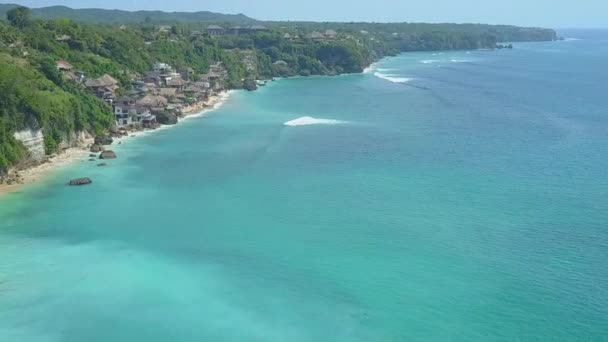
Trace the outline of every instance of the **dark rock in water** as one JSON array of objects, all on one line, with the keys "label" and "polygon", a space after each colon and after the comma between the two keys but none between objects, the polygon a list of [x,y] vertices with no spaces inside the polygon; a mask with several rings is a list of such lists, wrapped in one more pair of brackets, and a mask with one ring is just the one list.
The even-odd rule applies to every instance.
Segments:
[{"label": "dark rock in water", "polygon": [[116,154],[113,151],[110,150],[101,152],[99,158],[102,159],[113,159],[117,158]]},{"label": "dark rock in water", "polygon": [[97,164],[98,167],[102,167],[108,165],[105,163],[101,163]]},{"label": "dark rock in water", "polygon": [[87,185],[92,183],[92,181],[90,178],[86,177],[84,178],[79,178],[71,180],[70,179],[69,185],[72,186],[76,186]]},{"label": "dark rock in water", "polygon": [[94,139],[95,144],[102,145],[110,145],[114,142],[113,141],[112,137],[107,135],[102,135],[104,136],[99,136],[95,137],[95,141]]},{"label": "dark rock in water", "polygon": [[89,157],[97,157],[97,154],[90,154]]},{"label": "dark rock in water", "polygon": [[94,161],[97,159],[93,158],[90,158],[89,161]]},{"label": "dark rock in water", "polygon": [[102,145],[98,144],[93,144],[90,148],[90,152],[94,152],[96,153],[100,152],[104,150],[104,147]]},{"label": "dark rock in water", "polygon": [[166,112],[164,112],[156,115],[157,122],[164,125],[172,125],[177,124],[177,116],[174,114]]},{"label": "dark rock in water", "polygon": [[258,88],[255,79],[249,78],[247,78],[243,83],[243,88],[249,91],[253,91],[257,89]]}]

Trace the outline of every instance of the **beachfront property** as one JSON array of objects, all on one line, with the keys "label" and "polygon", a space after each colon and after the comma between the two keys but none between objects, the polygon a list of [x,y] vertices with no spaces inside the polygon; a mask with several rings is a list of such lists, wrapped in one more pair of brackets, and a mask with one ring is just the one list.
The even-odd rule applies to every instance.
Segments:
[{"label": "beachfront property", "polygon": [[190,110],[192,103],[204,103],[211,95],[224,89],[224,78],[228,76],[225,67],[220,63],[213,63],[206,74],[197,75],[192,68],[181,68],[178,73],[170,64],[160,62],[153,64],[150,70],[142,76],[135,73],[126,75],[131,81],[131,90],[119,91],[119,82],[111,76],[107,74],[97,78],[87,79],[83,73],[74,70],[74,67],[67,61],[58,59],[55,63],[57,69],[65,78],[73,81],[88,90],[111,106],[116,126],[121,127],[147,127],[152,128],[157,125],[156,114],[166,113],[168,112],[180,116],[184,110]]},{"label": "beachfront property", "polygon": [[120,127],[128,126],[134,124],[141,124],[145,127],[156,123],[156,116],[152,114],[150,110],[144,106],[138,105],[135,99],[128,97],[122,97],[113,105],[116,124]]}]

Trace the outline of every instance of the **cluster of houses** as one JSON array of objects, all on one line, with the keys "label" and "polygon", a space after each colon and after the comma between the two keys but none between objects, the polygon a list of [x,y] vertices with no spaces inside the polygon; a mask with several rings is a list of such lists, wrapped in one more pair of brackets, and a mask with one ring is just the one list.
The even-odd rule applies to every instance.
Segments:
[{"label": "cluster of houses", "polygon": [[[215,25],[209,25],[204,31],[211,36],[237,35],[250,34],[268,30],[263,26],[259,25],[245,26],[235,26],[226,28],[221,26]],[[201,31],[195,31],[195,33],[203,34]]]},{"label": "cluster of houses", "polygon": [[[266,27],[258,25],[248,26],[236,26],[227,28],[216,25],[210,25],[203,31],[196,31],[192,32],[193,36],[203,35],[205,32],[211,36],[215,36],[238,35],[250,34],[264,31],[268,31]],[[334,40],[338,38],[338,33],[333,30],[329,29],[323,32],[313,31],[303,36],[304,38],[314,40]],[[301,35],[295,34],[285,33],[282,38],[289,40],[296,40],[301,39]]]},{"label": "cluster of houses", "polygon": [[308,39],[315,40],[333,40],[337,39],[338,35],[336,31],[329,29],[327,30],[322,33],[323,32],[314,31],[306,35],[307,40]]},{"label": "cluster of houses", "polygon": [[80,84],[96,96],[112,106],[117,127],[128,127],[135,126],[150,128],[157,125],[157,114],[169,112],[179,116],[193,104],[202,103],[215,93],[223,90],[223,81],[228,73],[220,62],[211,66],[208,73],[194,78],[194,71],[189,68],[175,70],[171,65],[164,63],[156,63],[151,70],[144,75],[131,75],[131,90],[119,92],[119,82],[108,74],[104,75],[98,78],[88,78],[81,72],[75,71],[72,65],[65,60],[56,61],[56,68],[68,79]]}]

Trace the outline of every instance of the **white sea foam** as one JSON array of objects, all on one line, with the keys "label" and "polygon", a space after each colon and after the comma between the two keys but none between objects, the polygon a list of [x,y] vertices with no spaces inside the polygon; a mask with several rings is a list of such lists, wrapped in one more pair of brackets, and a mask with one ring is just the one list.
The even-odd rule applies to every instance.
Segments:
[{"label": "white sea foam", "polygon": [[375,76],[394,83],[404,83],[408,82],[412,80],[411,78],[402,77],[398,77],[397,75],[388,74],[384,74],[379,72],[375,72],[374,74]]},{"label": "white sea foam", "polygon": [[364,72],[362,73],[366,74],[371,72],[375,70],[376,70],[376,63],[373,63],[362,71]]},{"label": "white sea foam", "polygon": [[431,64],[436,63],[441,61],[439,60],[432,59],[428,60],[421,60],[420,63],[425,64]]},{"label": "white sea foam", "polygon": [[467,60],[457,59],[451,59],[451,62],[456,63],[464,63],[468,62]]},{"label": "white sea foam", "polygon": [[296,126],[319,125],[332,125],[348,123],[345,121],[330,119],[326,119],[316,118],[308,116],[304,116],[284,123],[285,126]]}]

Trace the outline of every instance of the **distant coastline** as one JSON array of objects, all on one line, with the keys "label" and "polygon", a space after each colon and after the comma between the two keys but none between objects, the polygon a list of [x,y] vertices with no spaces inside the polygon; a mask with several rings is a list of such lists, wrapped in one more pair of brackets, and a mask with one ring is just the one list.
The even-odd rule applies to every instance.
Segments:
[{"label": "distant coastline", "polygon": [[[150,17],[139,17],[143,12],[125,12],[121,23],[101,25],[95,20],[107,18],[100,9],[39,8],[35,9],[14,5],[0,5],[0,15],[5,14],[8,20],[0,22],[0,60],[0,102],[4,104],[0,125],[0,183],[8,184],[0,188],[18,188],[18,184],[32,182],[40,172],[32,171],[49,167],[31,167],[38,164],[60,164],[74,157],[64,150],[88,147],[94,139],[90,153],[100,153],[112,140],[142,129],[175,124],[182,115],[203,110],[205,102],[220,91],[232,89],[256,90],[270,79],[315,76],[332,76],[373,71],[373,63],[387,57],[410,52],[506,48],[496,41],[548,41],[557,39],[555,30],[500,25],[468,24],[260,22],[242,22],[248,18],[204,13],[192,14],[159,12]],[[406,83],[411,79],[378,74],[391,82]],[[205,17],[190,23],[188,18],[199,15]]]}]

